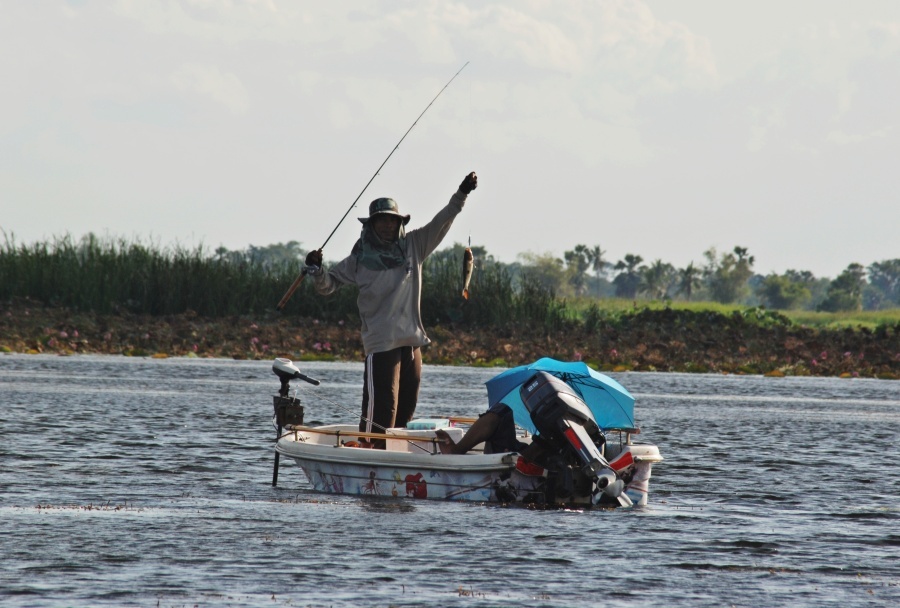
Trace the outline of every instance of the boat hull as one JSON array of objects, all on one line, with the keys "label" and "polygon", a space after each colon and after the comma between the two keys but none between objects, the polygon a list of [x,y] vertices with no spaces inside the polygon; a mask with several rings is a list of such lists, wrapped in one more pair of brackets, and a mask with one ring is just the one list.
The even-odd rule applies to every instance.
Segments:
[{"label": "boat hull", "polygon": [[[542,470],[530,466],[517,453],[448,455],[439,453],[436,443],[391,440],[387,450],[366,449],[352,446],[333,434],[338,432],[346,438],[352,437],[354,428],[343,425],[332,425],[309,430],[291,430],[278,440],[276,449],[279,454],[296,462],[303,470],[310,483],[316,491],[333,494],[443,500],[510,503],[514,502],[547,504],[545,493],[546,478]],[[626,446],[618,451],[635,447],[644,456],[635,458],[626,492],[636,505],[646,504],[651,463],[659,453],[654,446]],[[591,504],[590,496],[565,502]]]}]

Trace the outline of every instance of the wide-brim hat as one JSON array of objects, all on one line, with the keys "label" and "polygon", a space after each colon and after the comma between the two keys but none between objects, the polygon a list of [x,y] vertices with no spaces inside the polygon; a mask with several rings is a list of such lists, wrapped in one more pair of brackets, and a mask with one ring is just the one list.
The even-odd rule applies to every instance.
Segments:
[{"label": "wide-brim hat", "polygon": [[399,210],[399,206],[395,200],[390,198],[378,198],[371,202],[369,206],[369,217],[365,218],[358,218],[360,222],[365,224],[368,220],[377,215],[393,215],[401,218],[402,224],[405,226],[410,220],[411,216],[401,214]]}]

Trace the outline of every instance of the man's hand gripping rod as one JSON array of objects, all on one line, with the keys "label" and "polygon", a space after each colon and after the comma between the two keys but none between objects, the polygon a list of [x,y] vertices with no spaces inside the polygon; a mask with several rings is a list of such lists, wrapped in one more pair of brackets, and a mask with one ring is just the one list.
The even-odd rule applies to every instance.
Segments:
[{"label": "man's hand gripping rod", "polygon": [[[323,250],[338,228],[357,203],[372,182],[393,154],[422,117],[436,100],[470,62],[466,62],[460,69],[443,87],[420,114],[401,138],[376,171],[350,206],[320,249]],[[276,310],[282,310],[304,279],[308,271],[305,265],[297,277],[277,305]]]}]

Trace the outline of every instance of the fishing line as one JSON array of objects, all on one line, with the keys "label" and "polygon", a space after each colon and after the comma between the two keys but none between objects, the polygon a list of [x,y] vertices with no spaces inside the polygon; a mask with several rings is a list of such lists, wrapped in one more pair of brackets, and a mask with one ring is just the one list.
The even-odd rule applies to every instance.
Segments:
[{"label": "fishing line", "polygon": [[470,76],[469,81],[469,105],[468,109],[469,129],[469,148],[470,162],[473,148],[474,132],[474,126],[472,108],[472,98],[473,80]]},{"label": "fishing line", "polygon": [[[473,82],[474,80],[470,71],[468,75],[468,98],[468,118],[469,130],[467,157],[469,156],[471,168],[478,165],[474,160],[474,143],[475,131],[473,113]],[[471,248],[472,243],[471,228],[469,228],[468,247]],[[471,226],[471,219],[468,224]]]}]

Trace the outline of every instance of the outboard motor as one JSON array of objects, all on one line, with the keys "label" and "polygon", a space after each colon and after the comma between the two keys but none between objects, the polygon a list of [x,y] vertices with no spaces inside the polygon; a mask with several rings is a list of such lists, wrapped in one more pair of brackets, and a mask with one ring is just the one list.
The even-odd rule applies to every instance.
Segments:
[{"label": "outboard motor", "polygon": [[[290,380],[299,379],[314,385],[320,385],[319,381],[303,374],[288,358],[276,358],[273,363],[272,369],[280,381],[280,388],[278,394],[273,396],[277,429],[276,442],[280,437],[284,427],[289,426],[302,425],[304,410],[299,397],[290,397]],[[276,450],[272,486],[277,486],[279,462],[279,454]]]},{"label": "outboard motor", "polygon": [[[574,464],[586,478],[592,481],[589,491],[595,504],[599,502],[604,494],[615,499],[623,506],[631,506],[631,501],[623,492],[624,482],[619,480],[601,452],[606,439],[589,408],[575,391],[567,383],[546,372],[538,372],[521,386],[520,396],[542,438],[565,454],[574,455]],[[564,498],[575,490],[573,484],[557,484],[558,491],[562,489]],[[563,479],[572,477],[563,464]],[[572,485],[571,491],[560,485]]]}]

